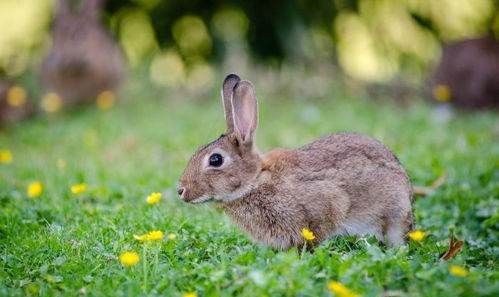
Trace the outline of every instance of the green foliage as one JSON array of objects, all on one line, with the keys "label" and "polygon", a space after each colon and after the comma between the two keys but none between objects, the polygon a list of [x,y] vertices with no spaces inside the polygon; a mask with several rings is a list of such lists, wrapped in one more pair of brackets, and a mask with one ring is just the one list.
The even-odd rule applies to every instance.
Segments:
[{"label": "green foliage", "polygon": [[[326,285],[329,280],[340,281],[353,291],[364,296],[495,296],[499,294],[497,263],[498,245],[499,146],[497,139],[498,116],[493,113],[458,114],[448,122],[437,121],[432,108],[419,103],[407,109],[363,99],[331,96],[321,101],[305,101],[277,98],[260,98],[262,111],[258,138],[261,149],[266,150],[278,145],[296,147],[326,133],[346,130],[363,132],[381,140],[394,150],[408,170],[415,185],[428,184],[446,171],[449,176],[447,182],[428,197],[415,199],[416,226],[429,234],[424,240],[399,249],[387,249],[371,238],[335,238],[302,255],[300,250],[277,251],[253,243],[230,223],[223,213],[208,205],[194,206],[179,201],[174,190],[177,179],[194,149],[223,131],[223,118],[218,96],[214,93],[208,103],[151,100],[153,95],[136,91],[128,94],[130,98],[109,111],[98,111],[92,107],[50,117],[41,117],[0,133],[0,149],[8,148],[13,154],[13,163],[0,165],[0,296],[46,295],[137,296],[179,296],[185,292],[195,291],[202,296],[330,296]],[[439,255],[445,251],[450,230],[465,241],[464,250],[448,263],[439,260]],[[176,239],[143,244],[133,239],[133,235],[146,233],[152,229],[178,235]],[[122,267],[117,258],[123,251],[135,251],[141,255],[140,263],[130,268]],[[28,182],[40,180],[45,187],[42,195],[35,199],[28,199],[25,193]],[[145,197],[156,190],[164,192],[162,201],[156,205],[147,205]],[[449,274],[449,264],[461,265],[470,272],[465,278]],[[77,196],[70,192],[70,185],[85,181],[89,190]]]},{"label": "green foliage", "polygon": [[[497,1],[488,0],[418,1],[365,0],[309,1],[300,0],[290,1],[183,1],[179,0],[161,1],[113,1],[108,2],[106,13],[120,25],[115,27],[118,32],[127,26],[121,21],[122,11],[133,10],[144,12],[148,16],[155,33],[155,38],[162,48],[179,50],[186,62],[201,58],[211,61],[222,61],[233,48],[248,49],[252,57],[277,64],[283,61],[303,62],[312,60],[339,64],[346,73],[354,77],[372,81],[385,81],[401,73],[421,76],[427,73],[438,58],[441,46],[447,42],[491,34],[499,37],[499,18]],[[209,40],[210,46],[200,42],[198,46],[187,36],[198,30],[194,22],[185,24],[184,38],[177,38],[176,28],[187,15],[206,27],[207,35],[202,38]],[[237,31],[236,38],[227,38],[227,31]],[[192,49],[185,50],[183,43],[191,44]],[[232,11],[231,16],[222,12]],[[194,54],[192,48],[199,48]]]}]

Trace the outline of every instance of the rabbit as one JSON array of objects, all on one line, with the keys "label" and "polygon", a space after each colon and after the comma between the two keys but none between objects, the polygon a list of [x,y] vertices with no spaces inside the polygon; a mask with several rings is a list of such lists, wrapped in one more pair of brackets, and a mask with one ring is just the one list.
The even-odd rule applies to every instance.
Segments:
[{"label": "rabbit", "polygon": [[53,44],[51,50],[42,63],[41,71],[42,81],[47,91],[56,93],[63,100],[64,104],[71,105],[92,102],[101,92],[106,91],[116,92],[123,81],[125,76],[125,65],[123,53],[120,48],[100,23],[99,20],[104,0],[82,0],[80,9],[76,11],[70,7],[68,0],[59,0],[57,10],[55,14],[53,30]]},{"label": "rabbit", "polygon": [[[467,39],[452,43],[444,47],[440,62],[436,69],[432,79],[430,85],[434,93],[438,86],[447,88],[446,100],[460,108],[468,109],[491,108],[499,109],[499,41],[493,37],[488,36],[474,39]],[[439,99],[434,94],[435,99]]]},{"label": "rabbit", "polygon": [[394,154],[381,143],[365,136],[353,133],[340,133],[326,136],[297,149],[275,149],[263,154],[256,148],[255,137],[258,120],[257,100],[253,86],[249,81],[242,80],[235,74],[229,74],[223,82],[222,94],[227,130],[216,140],[203,146],[192,156],[179,180],[177,190],[182,200],[189,203],[200,203],[212,200],[242,229],[255,241],[282,250],[304,245],[305,241],[301,233],[304,227],[310,229],[316,237],[310,244],[315,245],[335,235],[371,235],[393,247],[405,244],[407,232],[411,230],[413,225],[412,204],[412,187],[406,172]]}]

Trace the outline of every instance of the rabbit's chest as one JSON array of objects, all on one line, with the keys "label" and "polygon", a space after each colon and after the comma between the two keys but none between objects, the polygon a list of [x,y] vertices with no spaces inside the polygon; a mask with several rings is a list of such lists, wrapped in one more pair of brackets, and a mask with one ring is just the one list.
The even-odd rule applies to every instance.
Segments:
[{"label": "rabbit's chest", "polygon": [[237,226],[247,233],[254,239],[259,242],[278,248],[288,248],[301,242],[300,231],[302,228],[307,227],[307,219],[303,212],[297,206],[290,203],[274,203],[270,204],[266,203],[253,203],[249,204],[242,204],[237,207],[226,208],[225,212]]}]

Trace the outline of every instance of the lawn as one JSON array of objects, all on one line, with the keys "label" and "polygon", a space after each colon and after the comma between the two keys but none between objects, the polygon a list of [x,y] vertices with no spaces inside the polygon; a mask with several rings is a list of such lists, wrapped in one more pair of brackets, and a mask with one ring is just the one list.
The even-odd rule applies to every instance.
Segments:
[{"label": "lawn", "polygon": [[[260,149],[264,151],[277,146],[298,147],[324,134],[341,131],[358,131],[379,139],[392,148],[406,168],[414,185],[427,185],[446,172],[448,177],[443,185],[430,195],[414,199],[414,208],[417,228],[425,232],[425,237],[399,249],[388,249],[371,238],[332,238],[312,251],[291,250],[279,251],[253,243],[229,221],[225,215],[211,205],[191,205],[181,202],[175,191],[176,182],[189,158],[196,148],[221,134],[225,126],[217,90],[197,100],[141,88],[130,88],[122,101],[106,112],[92,106],[56,115],[42,116],[0,132],[0,149],[9,149],[13,156],[12,162],[0,165],[0,296],[44,295],[133,296],[180,296],[193,291],[199,296],[333,296],[327,285],[331,280],[340,282],[351,291],[335,295],[343,297],[357,295],[368,296],[499,296],[498,247],[499,147],[499,118],[497,112],[458,113],[446,121],[432,106],[419,102],[407,107],[334,93],[312,100],[260,95],[260,125],[257,138]],[[464,241],[463,250],[449,261],[439,260],[440,255],[446,251],[450,233]],[[140,254],[140,261],[133,267],[124,267],[117,258],[126,250]],[[166,235],[162,241],[140,242],[133,236],[160,229]],[[40,180],[44,192],[36,198],[27,198],[28,183]],[[162,199],[158,204],[148,205],[145,198],[153,192],[162,192]],[[76,194],[71,191],[71,185],[85,183],[87,187]],[[465,270],[455,273],[453,264]]]}]

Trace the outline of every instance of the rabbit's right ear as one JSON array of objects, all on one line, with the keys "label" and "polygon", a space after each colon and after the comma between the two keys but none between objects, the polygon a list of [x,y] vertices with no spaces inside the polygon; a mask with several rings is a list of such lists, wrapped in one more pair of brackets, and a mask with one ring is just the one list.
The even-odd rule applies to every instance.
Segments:
[{"label": "rabbit's right ear", "polygon": [[256,96],[252,83],[244,80],[239,82],[238,82],[234,88],[234,93],[232,98],[232,102],[234,126],[234,133],[240,144],[250,147],[253,145],[255,133],[258,121],[258,109]]},{"label": "rabbit's right ear", "polygon": [[103,9],[105,2],[104,0],[84,0],[84,3],[82,7],[82,12],[88,16],[92,18],[96,18],[100,16],[101,12]]},{"label": "rabbit's right ear", "polygon": [[241,80],[239,76],[235,74],[229,74],[224,80],[222,90],[222,98],[225,117],[226,122],[227,126],[227,133],[232,133],[234,130],[233,107],[232,109],[232,99],[234,91],[234,88],[239,81]]},{"label": "rabbit's right ear", "polygon": [[68,0],[60,0],[58,1],[57,1],[55,13],[55,16],[62,16],[69,15],[71,11],[71,8],[69,2],[68,4]]}]

